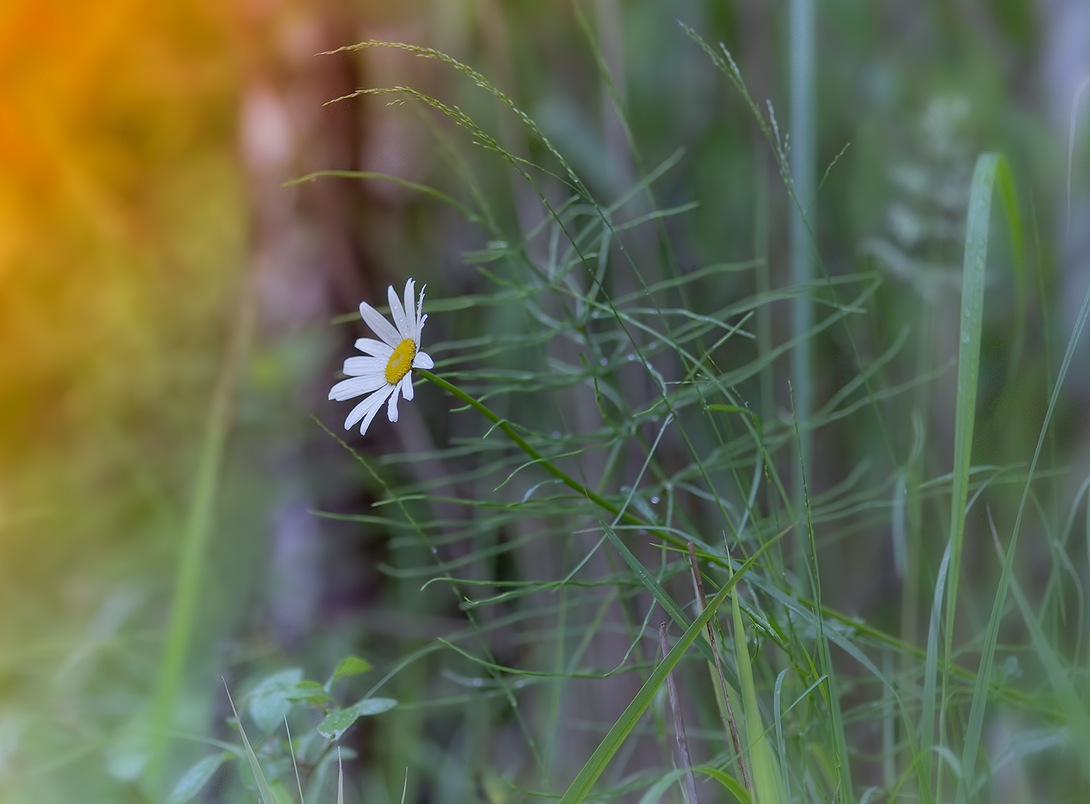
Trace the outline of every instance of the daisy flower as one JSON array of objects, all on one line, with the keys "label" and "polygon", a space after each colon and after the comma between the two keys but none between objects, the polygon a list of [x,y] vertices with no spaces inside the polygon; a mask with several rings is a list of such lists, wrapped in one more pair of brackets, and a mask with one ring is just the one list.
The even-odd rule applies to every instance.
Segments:
[{"label": "daisy flower", "polygon": [[368,356],[356,356],[345,359],[343,371],[349,378],[336,384],[329,393],[329,400],[342,401],[363,395],[367,396],[349,413],[344,427],[349,430],[362,419],[360,433],[364,434],[381,406],[388,400],[387,411],[390,422],[398,421],[398,394],[409,400],[414,399],[411,368],[430,369],[434,366],[432,358],[420,350],[420,334],[428,315],[421,315],[424,287],[414,307],[414,281],[410,278],[405,285],[403,306],[392,286],[388,290],[388,298],[394,322],[394,327],[369,304],[361,301],[360,312],[363,319],[380,340],[361,338],[355,342],[355,347]]}]

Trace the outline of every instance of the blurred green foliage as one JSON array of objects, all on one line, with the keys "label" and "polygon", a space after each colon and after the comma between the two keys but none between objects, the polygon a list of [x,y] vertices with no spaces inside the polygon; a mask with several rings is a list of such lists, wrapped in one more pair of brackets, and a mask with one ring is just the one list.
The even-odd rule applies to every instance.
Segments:
[{"label": "blurred green foliage", "polygon": [[[781,133],[787,131],[786,4],[739,2],[418,2],[396,12],[360,4],[288,4],[267,14],[249,3],[146,6],[115,0],[55,12],[17,1],[0,10],[0,657],[0,795],[15,801],[139,799],[140,737],[128,731],[154,685],[180,530],[192,490],[199,439],[255,250],[253,178],[242,168],[237,119],[248,79],[290,85],[292,71],[323,70],[268,54],[316,20],[348,43],[374,35],[436,46],[478,69],[533,118],[603,205],[683,149],[652,189],[659,210],[697,201],[696,209],[632,231],[627,256],[649,281],[767,253],[769,287],[785,286],[788,200],[750,113],[676,21],[731,49],[757,102],[772,101]],[[1063,152],[1042,87],[1053,11],[1016,0],[879,4],[838,0],[819,4],[817,100],[818,195],[816,252],[827,275],[869,274],[884,283],[862,315],[813,336],[817,407],[895,345],[874,376],[878,388],[920,381],[918,389],[881,402],[887,431],[866,410],[820,428],[811,494],[828,512],[876,501],[851,496],[893,478],[914,448],[914,415],[928,437],[916,479],[931,482],[917,519],[918,612],[904,633],[885,508],[818,531],[825,603],[889,633],[922,634],[949,522],[941,479],[951,467],[957,303],[969,177],[977,153],[999,149],[1009,156],[1024,210],[1033,294],[1019,363],[1013,366],[1015,293],[1005,278],[988,287],[974,464],[1024,465],[1032,451],[1070,323],[1060,315]],[[204,754],[203,733],[232,741],[218,673],[247,685],[291,667],[320,676],[344,653],[362,653],[384,674],[413,656],[388,685],[402,706],[347,735],[359,750],[357,799],[396,801],[410,765],[409,801],[426,791],[435,801],[522,799],[520,718],[508,706],[512,686],[435,648],[434,638],[465,627],[476,606],[424,581],[436,572],[429,549],[391,517],[322,525],[320,623],[293,645],[280,640],[269,610],[280,580],[271,565],[270,529],[285,490],[269,477],[284,444],[305,454],[297,484],[316,507],[360,515],[406,480],[432,494],[443,478],[421,479],[412,465],[449,447],[450,478],[488,496],[496,486],[475,481],[498,467],[475,427],[430,388],[418,390],[418,450],[388,428],[358,443],[367,467],[324,451],[332,442],[305,417],[312,412],[336,431],[341,409],[307,405],[328,322],[314,319],[304,331],[258,336],[236,411],[186,698],[192,734],[172,745],[171,780]],[[495,154],[476,147],[446,120],[365,97],[349,107],[360,132],[348,162],[317,167],[379,169],[397,155],[401,178],[429,184],[495,217],[489,232],[429,198],[370,189],[369,203],[345,215],[365,287],[376,293],[410,273],[429,284],[429,336],[453,367],[473,373],[497,412],[542,433],[581,434],[584,422],[556,417],[564,386],[524,298],[504,299],[486,270],[517,286],[510,254],[541,215],[539,200]],[[513,154],[557,171],[555,160],[495,99],[437,63],[370,53],[324,57],[369,85],[409,84],[463,110]],[[1054,570],[1044,531],[1067,518],[1080,482],[1072,450],[1086,441],[1085,389],[1061,397],[1042,467],[1060,478],[1040,499],[1049,516],[1023,537],[1027,589]],[[519,523],[483,527],[463,566],[485,595],[517,590],[537,566],[569,566],[570,555],[516,554],[507,545],[543,550]],[[980,504],[968,521],[963,637],[982,632],[999,569]],[[1081,645],[1085,542],[1071,546],[1070,579],[1046,601],[1057,646]],[[871,783],[882,783],[866,679],[848,677],[849,728]],[[776,359],[764,387],[755,374],[732,389],[787,428],[786,359]],[[721,272],[687,300],[707,312],[758,292],[755,271]],[[546,662],[533,628],[500,630],[498,664]],[[1012,649],[998,688],[1034,689],[1041,670]],[[542,592],[506,613],[549,628],[552,599]],[[593,47],[614,79],[635,147],[630,155]],[[1012,497],[997,484],[981,497],[1001,523],[1013,519]],[[753,360],[752,344],[738,339],[715,353],[721,368]],[[788,339],[786,300],[767,306],[771,343]],[[625,394],[647,389],[626,379],[601,410],[623,425]],[[558,791],[586,759],[572,751],[555,759]],[[1064,763],[1053,754],[1026,764],[1035,785]],[[559,694],[532,699],[540,718],[559,717]],[[1013,692],[995,733],[1022,724]],[[1049,801],[1086,791],[1059,773]],[[331,98],[304,94],[290,108],[302,117]],[[620,270],[608,280],[615,298],[637,290]],[[1010,276],[1008,253],[993,247],[994,276]],[[694,733],[715,733],[715,715],[696,714]],[[442,521],[449,513],[414,502],[407,510]],[[542,175],[546,197],[557,206],[562,189]],[[541,514],[553,539],[570,524]],[[603,724],[579,723],[582,747]],[[275,737],[264,748],[279,762],[286,744]],[[336,311],[352,311],[359,300],[341,292]],[[486,296],[469,314],[458,302]]]}]

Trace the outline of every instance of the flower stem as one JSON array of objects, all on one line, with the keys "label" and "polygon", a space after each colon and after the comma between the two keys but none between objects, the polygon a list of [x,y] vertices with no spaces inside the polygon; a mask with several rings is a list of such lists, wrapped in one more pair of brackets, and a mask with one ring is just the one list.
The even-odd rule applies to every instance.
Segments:
[{"label": "flower stem", "polygon": [[679,547],[685,548],[685,541],[677,535],[648,523],[626,510],[618,507],[585,486],[564,472],[527,442],[511,425],[486,406],[453,384],[425,369],[414,368],[413,371],[451,393],[475,409],[489,419],[537,463],[560,481],[613,515],[618,516],[627,523],[646,529],[665,541]]}]

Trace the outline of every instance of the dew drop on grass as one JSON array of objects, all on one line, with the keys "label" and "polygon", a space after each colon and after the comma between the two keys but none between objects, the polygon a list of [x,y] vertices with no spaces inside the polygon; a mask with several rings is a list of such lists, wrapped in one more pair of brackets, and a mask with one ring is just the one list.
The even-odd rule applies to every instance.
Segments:
[{"label": "dew drop on grass", "polygon": [[601,358],[600,359],[600,364],[604,366],[608,365],[608,359],[604,357],[603,357]]},{"label": "dew drop on grass", "polygon": [[636,356],[635,355],[630,353],[631,354],[626,355],[626,360],[630,362],[634,362],[636,360]]},{"label": "dew drop on grass", "polygon": [[660,500],[661,499],[657,496],[653,496],[649,501],[653,504],[658,504]]}]

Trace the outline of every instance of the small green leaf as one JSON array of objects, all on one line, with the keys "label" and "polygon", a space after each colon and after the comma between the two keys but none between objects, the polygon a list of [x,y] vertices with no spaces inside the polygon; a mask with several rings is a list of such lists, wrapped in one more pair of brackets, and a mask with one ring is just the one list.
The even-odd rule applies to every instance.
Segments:
[{"label": "small green leaf", "polygon": [[362,716],[374,715],[387,711],[397,705],[397,700],[385,698],[371,698],[361,700],[349,707],[329,714],[317,727],[317,731],[324,737],[336,741]]},{"label": "small green leaf", "polygon": [[233,756],[228,752],[222,752],[206,756],[190,768],[179,780],[173,789],[166,804],[183,804],[195,796],[211,778],[223,763]]},{"label": "small green leaf", "polygon": [[265,677],[251,692],[249,700],[250,715],[258,726],[265,732],[271,732],[279,727],[292,704],[289,694],[294,691],[303,679],[303,670],[299,668],[289,668]]},{"label": "small green leaf", "polygon": [[290,690],[285,690],[285,698],[295,701],[300,700],[314,704],[321,704],[331,700],[325,689],[320,683],[310,680],[304,680],[298,683],[295,688]]},{"label": "small green leaf", "polygon": [[327,689],[331,689],[333,685],[339,678],[367,672],[371,669],[371,665],[365,660],[354,656],[346,656],[340,660],[326,686]]}]

